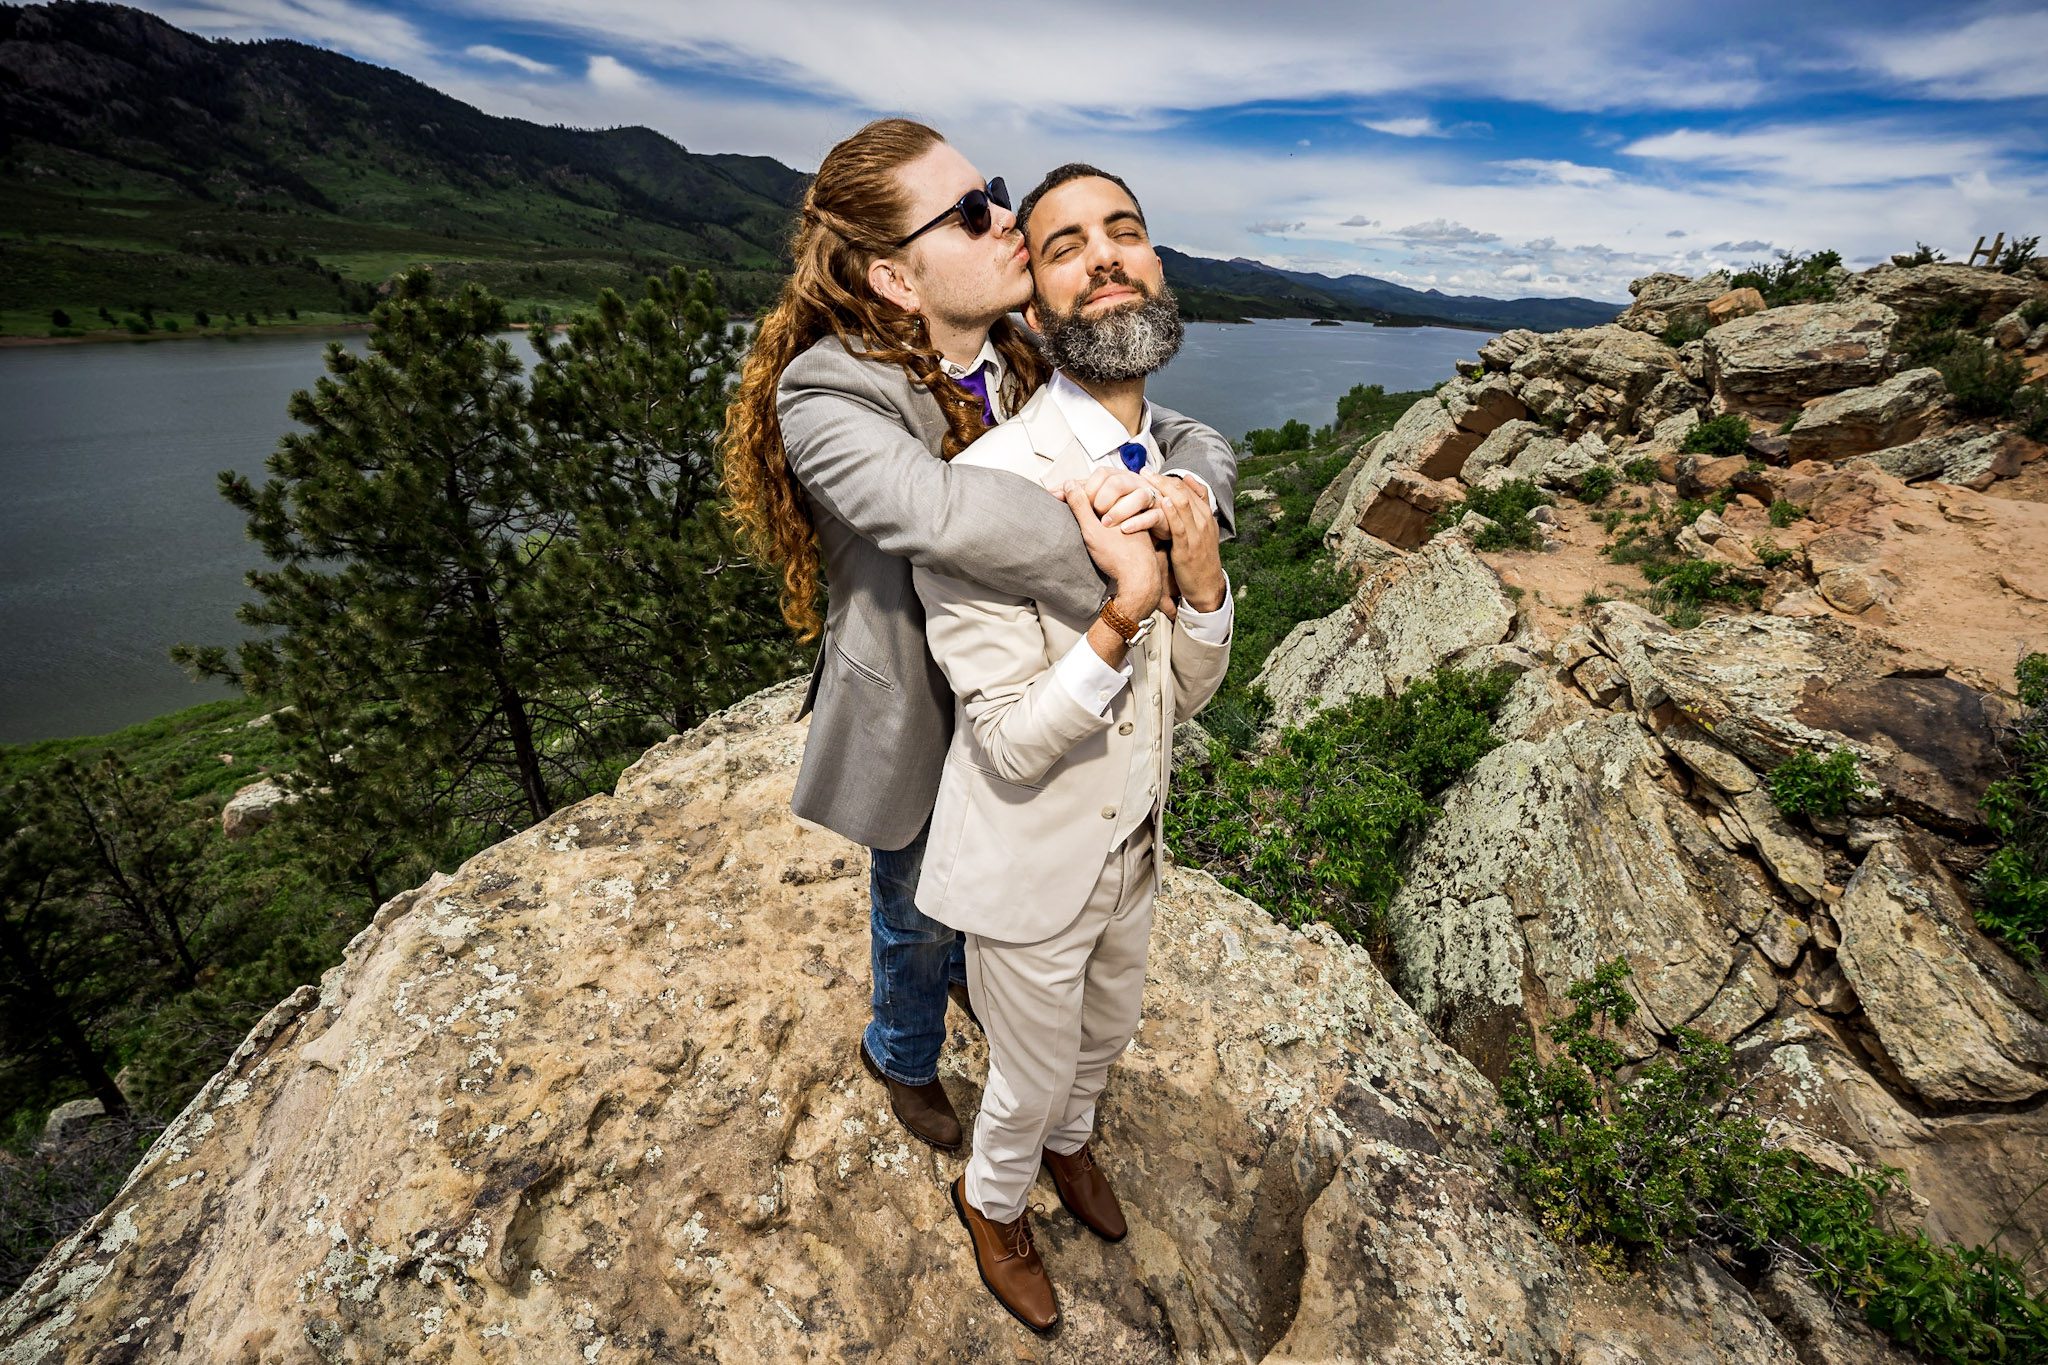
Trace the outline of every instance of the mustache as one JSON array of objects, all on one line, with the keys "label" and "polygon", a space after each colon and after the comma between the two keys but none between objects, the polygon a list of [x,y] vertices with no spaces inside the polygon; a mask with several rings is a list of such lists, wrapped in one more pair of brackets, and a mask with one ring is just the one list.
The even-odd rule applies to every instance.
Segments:
[{"label": "mustache", "polygon": [[1113,263],[1101,276],[1092,278],[1088,288],[1076,302],[1076,306],[1105,286],[1116,285],[1132,289],[1144,301],[1152,300],[1153,293],[1144,282],[1130,278],[1119,263]]}]

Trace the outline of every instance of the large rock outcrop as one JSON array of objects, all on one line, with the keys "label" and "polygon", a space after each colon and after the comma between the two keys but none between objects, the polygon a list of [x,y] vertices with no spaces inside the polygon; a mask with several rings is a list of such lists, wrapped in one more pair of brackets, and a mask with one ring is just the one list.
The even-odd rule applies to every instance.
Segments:
[{"label": "large rock outcrop", "polygon": [[1710,331],[1703,340],[1704,379],[1713,392],[1717,409],[1777,420],[1791,416],[1807,400],[1847,389],[1876,384],[1887,376],[1897,314],[1881,303],[1863,302],[1789,305],[1730,321]]},{"label": "large rock outcrop", "polygon": [[[0,1313],[0,1361],[566,1361],[938,1359],[1746,1362],[1791,1362],[1793,1353],[1744,1289],[1706,1258],[1617,1285],[1590,1275],[1542,1235],[1508,1195],[1487,1133],[1501,1117],[1492,1088],[1463,1058],[1434,1039],[1360,952],[1323,931],[1291,933],[1202,874],[1170,869],[1158,907],[1144,1024],[1105,1094],[1098,1151],[1121,1191],[1134,1231],[1114,1247],[1078,1230],[1042,1185],[1040,1236],[1067,1318],[1049,1342],[1027,1336],[981,1290],[945,1194],[961,1163],[908,1140],[852,1057],[867,1001],[864,861],[859,850],[787,813],[803,733],[790,684],[762,694],[649,752],[609,795],[584,801],[387,904],[330,973],[277,1006],[155,1145],[108,1208],[57,1249]],[[957,1015],[942,1075],[970,1116],[986,1056]]]}]

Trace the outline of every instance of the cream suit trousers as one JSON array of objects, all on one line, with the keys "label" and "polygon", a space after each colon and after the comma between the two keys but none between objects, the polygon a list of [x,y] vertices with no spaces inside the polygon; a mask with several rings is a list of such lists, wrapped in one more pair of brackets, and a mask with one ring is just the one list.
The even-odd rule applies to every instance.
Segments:
[{"label": "cream suit trousers", "polygon": [[1013,944],[970,933],[965,936],[969,991],[989,1044],[990,1063],[965,1178],[965,1196],[984,1216],[1006,1222],[1023,1212],[1045,1148],[1067,1155],[1087,1143],[1094,1129],[1095,1105],[1112,1062],[1123,1052],[1139,1023],[1157,876],[1150,822],[1110,853],[1080,915],[1066,929],[1038,943]]}]

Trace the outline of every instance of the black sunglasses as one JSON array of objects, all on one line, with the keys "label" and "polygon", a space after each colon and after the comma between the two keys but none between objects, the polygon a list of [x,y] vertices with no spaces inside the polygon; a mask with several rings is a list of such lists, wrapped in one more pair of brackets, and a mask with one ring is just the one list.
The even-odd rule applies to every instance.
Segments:
[{"label": "black sunglasses", "polygon": [[895,248],[900,250],[918,237],[941,225],[955,213],[959,214],[964,228],[971,237],[979,237],[990,230],[993,220],[991,202],[1007,210],[1012,207],[1006,185],[1000,176],[989,181],[985,190],[980,188],[969,190],[954,204],[897,243]]}]

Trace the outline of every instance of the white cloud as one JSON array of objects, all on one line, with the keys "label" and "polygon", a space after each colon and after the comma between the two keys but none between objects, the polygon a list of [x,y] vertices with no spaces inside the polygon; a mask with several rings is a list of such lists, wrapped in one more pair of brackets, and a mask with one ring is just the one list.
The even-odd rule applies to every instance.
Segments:
[{"label": "white cloud", "polygon": [[174,0],[143,6],[176,26],[210,35],[246,40],[276,37],[294,38],[326,46],[396,67],[409,67],[431,50],[431,45],[412,22],[387,10],[348,0]]},{"label": "white cloud", "polygon": [[1302,232],[1306,227],[1305,221],[1289,221],[1272,220],[1252,223],[1246,226],[1246,231],[1256,235],[1283,235]]},{"label": "white cloud", "polygon": [[1829,123],[1787,123],[1731,131],[1684,128],[1635,140],[1622,149],[1625,154],[1714,170],[1760,175],[1810,185],[1886,185],[1963,174],[1997,164],[2004,156],[2001,146],[1986,136],[1927,132],[1896,120],[1846,120]]},{"label": "white cloud", "polygon": [[1851,52],[1888,78],[1917,87],[1915,93],[1949,99],[2000,99],[2048,95],[2048,11],[1989,13],[1959,27],[1950,27],[1947,15],[1940,26],[1909,32],[1860,34],[1850,41]]},{"label": "white cloud", "polygon": [[1499,235],[1477,230],[1460,223],[1438,218],[1416,223],[1393,232],[1395,237],[1410,241],[1485,243],[1500,241]]},{"label": "white cloud", "polygon": [[463,51],[464,55],[480,61],[514,66],[532,75],[545,75],[555,73],[556,67],[497,46],[486,44],[477,44],[466,47]]},{"label": "white cloud", "polygon": [[1551,181],[1559,184],[1591,187],[1609,184],[1616,179],[1616,172],[1606,167],[1583,165],[1567,160],[1549,160],[1529,158],[1519,158],[1494,163],[1505,170],[1535,179]]},{"label": "white cloud", "polygon": [[1354,215],[1340,221],[1338,226],[1344,227],[1361,228],[1374,227],[1379,225],[1379,220],[1368,218],[1362,215]]},{"label": "white cloud", "polygon": [[601,91],[614,94],[638,92],[646,86],[645,78],[638,72],[607,54],[593,54],[588,58],[586,78],[591,85]]},{"label": "white cloud", "polygon": [[1360,124],[1368,129],[1395,137],[1412,138],[1426,137],[1435,138],[1450,137],[1450,133],[1431,117],[1404,117],[1379,120],[1359,120]]}]

